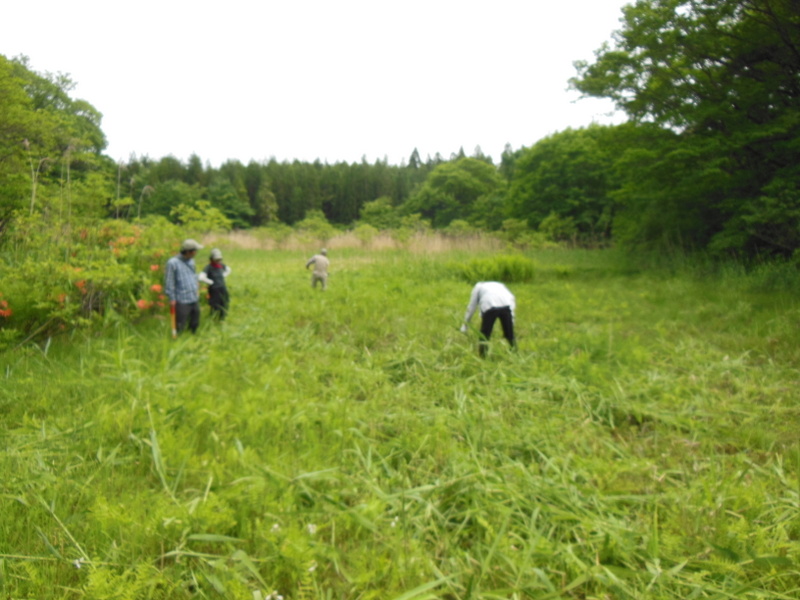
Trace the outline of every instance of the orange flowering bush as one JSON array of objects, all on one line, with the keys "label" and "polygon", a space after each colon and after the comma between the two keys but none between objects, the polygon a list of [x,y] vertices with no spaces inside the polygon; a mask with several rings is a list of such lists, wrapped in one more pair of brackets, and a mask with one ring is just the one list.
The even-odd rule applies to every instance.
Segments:
[{"label": "orange flowering bush", "polygon": [[9,306],[8,301],[2,298],[3,294],[0,292],[0,316],[7,319],[13,314],[13,310]]},{"label": "orange flowering bush", "polygon": [[104,317],[111,312],[128,319],[138,318],[145,311],[158,312],[168,305],[163,294],[163,263],[172,254],[170,246],[189,236],[165,220],[154,219],[146,225],[133,225],[124,221],[89,221],[65,223],[37,214],[31,215],[16,215],[4,236],[4,253],[9,267],[3,277],[3,295],[0,299],[0,325],[5,329],[0,341],[0,349],[16,339],[45,336],[75,328],[95,326],[108,321]]},{"label": "orange flowering bush", "polygon": [[167,306],[166,297],[163,293],[163,286],[160,284],[152,284],[149,288],[150,293],[148,298],[141,298],[136,301],[136,304],[140,311],[146,311],[155,309],[158,310],[162,309]]}]

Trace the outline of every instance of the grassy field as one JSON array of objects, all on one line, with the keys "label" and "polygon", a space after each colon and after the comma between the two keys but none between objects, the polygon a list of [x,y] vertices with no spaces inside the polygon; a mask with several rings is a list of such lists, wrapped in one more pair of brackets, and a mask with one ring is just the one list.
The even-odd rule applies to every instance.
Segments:
[{"label": "grassy field", "polygon": [[555,251],[529,255],[536,265],[534,280],[508,284],[517,297],[518,352],[509,351],[497,328],[487,360],[478,358],[474,336],[458,332],[472,285],[454,275],[473,255],[467,250],[433,253],[334,249],[328,292],[312,291],[304,264],[311,251],[226,250],[232,299],[231,316],[223,325],[204,320],[198,335],[171,340],[165,318],[113,324],[105,334],[23,346],[0,356],[0,598],[137,598],[457,599],[796,598],[800,595],[800,374],[800,307],[795,293],[771,282],[769,272],[643,273],[621,268],[603,252]]}]

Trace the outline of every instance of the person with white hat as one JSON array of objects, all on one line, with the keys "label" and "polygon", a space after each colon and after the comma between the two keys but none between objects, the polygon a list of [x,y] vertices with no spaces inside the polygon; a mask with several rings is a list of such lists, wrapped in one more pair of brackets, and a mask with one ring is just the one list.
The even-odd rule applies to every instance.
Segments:
[{"label": "person with white hat", "polygon": [[224,320],[227,314],[229,305],[229,295],[225,280],[231,272],[230,267],[224,263],[221,249],[215,248],[211,250],[209,264],[205,266],[198,276],[199,281],[208,285],[208,300],[211,312],[211,317],[220,321]]},{"label": "person with white hat", "polygon": [[196,252],[204,247],[193,239],[188,239],[183,242],[179,253],[168,260],[166,266],[164,291],[170,300],[171,310],[174,310],[175,320],[174,328],[176,332],[181,332],[188,327],[191,332],[195,333],[200,324],[199,289],[194,259]]}]

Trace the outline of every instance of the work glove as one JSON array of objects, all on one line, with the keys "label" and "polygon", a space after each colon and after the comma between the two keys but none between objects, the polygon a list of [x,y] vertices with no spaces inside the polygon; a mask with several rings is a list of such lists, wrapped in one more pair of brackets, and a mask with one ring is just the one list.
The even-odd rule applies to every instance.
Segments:
[{"label": "work glove", "polygon": [[463,324],[460,329],[460,332],[463,333],[467,333],[468,329],[466,324]]}]

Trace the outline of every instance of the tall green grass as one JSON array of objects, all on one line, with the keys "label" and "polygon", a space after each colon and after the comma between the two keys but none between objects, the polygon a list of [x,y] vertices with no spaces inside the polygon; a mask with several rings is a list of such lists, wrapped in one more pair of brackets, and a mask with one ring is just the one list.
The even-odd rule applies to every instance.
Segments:
[{"label": "tall green grass", "polygon": [[508,284],[518,299],[518,352],[509,351],[496,331],[488,359],[479,359],[473,338],[457,332],[471,288],[454,266],[475,258],[462,251],[438,255],[350,250],[333,252],[328,292],[311,289],[304,251],[226,250],[231,267],[232,314],[223,325],[204,320],[198,335],[171,340],[164,316],[132,326],[119,322],[109,334],[26,345],[0,360],[0,470],[0,591],[9,598],[266,598],[275,591],[287,598],[463,599],[492,598],[795,598],[800,590],[798,384],[800,310],[795,295],[773,290],[768,294],[733,274],[711,278],[633,273],[603,262],[609,255],[562,251],[524,257],[536,266],[531,281]]}]

